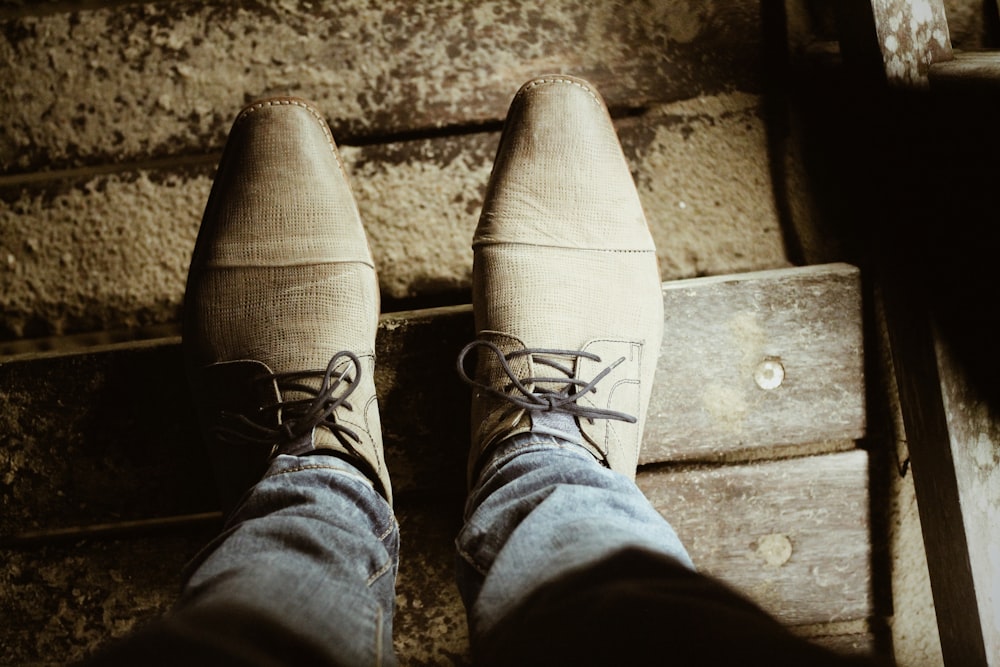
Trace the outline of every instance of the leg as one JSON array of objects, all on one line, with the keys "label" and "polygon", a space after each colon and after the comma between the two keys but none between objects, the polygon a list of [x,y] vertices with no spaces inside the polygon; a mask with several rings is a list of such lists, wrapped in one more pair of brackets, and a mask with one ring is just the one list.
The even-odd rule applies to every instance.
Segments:
[{"label": "leg", "polygon": [[599,464],[585,448],[552,435],[529,433],[512,437],[500,447],[482,473],[468,500],[466,521],[458,539],[460,589],[469,611],[470,632],[474,639],[488,637],[504,619],[537,590],[568,573],[596,565],[626,548],[642,548],[662,555],[687,568],[693,567],[687,554],[671,527],[656,511],[630,479]]},{"label": "leg", "polygon": [[605,665],[645,663],[657,655],[675,665],[765,664],[772,665],[870,665],[867,661],[836,656],[790,634],[757,606],[716,581],[697,573],[671,527],[650,505],[633,481],[599,464],[588,451],[556,436],[531,434],[516,435],[501,446],[484,470],[469,498],[466,523],[457,540],[459,588],[466,603],[474,655],[478,665]]},{"label": "leg", "polygon": [[354,466],[339,457],[322,455],[299,457],[279,455],[264,476],[230,518],[224,531],[196,558],[179,602],[169,614],[99,656],[95,664],[387,665],[395,663],[392,644],[392,615],[399,543],[398,528],[390,506]]},{"label": "leg", "polygon": [[[475,647],[537,590],[566,573],[592,566],[626,548],[645,548],[690,568],[690,560],[673,531],[633,483],[641,437],[663,331],[662,297],[655,248],[631,176],[604,102],[586,81],[556,75],[529,82],[516,94],[507,118],[474,240],[474,313],[478,339],[465,348],[459,362],[462,377],[473,386],[472,441],[469,463],[470,492],[465,526],[458,539],[461,582]],[[466,374],[465,354],[477,351],[475,376]]]},{"label": "leg", "polygon": [[[477,337],[459,356],[460,375],[473,386],[469,497],[465,525],[458,538],[460,588],[467,607],[474,656],[483,664],[630,664],[659,656],[673,664],[755,664],[766,655],[769,664],[839,664],[838,659],[794,638],[752,604],[696,572],[673,530],[634,484],[642,431],[662,336],[662,297],[654,247],[629,171],[603,101],[585,81],[555,75],[527,83],[515,97],[507,119],[474,241],[474,307]],[[475,374],[466,373],[465,355],[477,351]]]},{"label": "leg", "polygon": [[247,106],[234,122],[208,202],[189,271],[184,316],[184,354],[204,439],[219,478],[223,507],[230,514],[225,531],[199,557],[175,611],[118,649],[140,664],[186,656],[183,662],[269,664],[394,664],[391,633],[399,531],[393,516],[391,487],[385,466],[373,374],[379,295],[371,253],[333,138],[321,115],[301,99],[280,98]]}]

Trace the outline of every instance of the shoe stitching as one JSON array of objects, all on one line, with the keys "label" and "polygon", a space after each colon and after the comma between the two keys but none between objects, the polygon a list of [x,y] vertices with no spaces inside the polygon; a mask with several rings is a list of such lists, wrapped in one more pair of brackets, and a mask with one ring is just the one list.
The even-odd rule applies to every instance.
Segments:
[{"label": "shoe stitching", "polygon": [[322,114],[312,106],[300,100],[287,98],[276,98],[261,101],[246,107],[240,112],[235,124],[240,124],[253,113],[266,107],[279,106],[296,106],[306,110],[317,120],[327,140],[328,145],[336,160],[341,172],[347,174],[330,128]]},{"label": "shoe stitching", "polygon": [[281,475],[310,470],[329,470],[345,474],[369,482],[368,478],[358,473],[354,473],[337,466],[318,464],[312,464],[310,465],[302,465],[282,470],[268,474],[266,478],[273,478]]},{"label": "shoe stitching", "polygon": [[[514,349],[506,353],[490,340],[476,339],[464,347],[459,354],[456,365],[460,379],[477,390],[528,411],[552,412],[565,413],[591,421],[595,419],[612,419],[633,423],[638,420],[635,416],[604,408],[586,408],[577,401],[596,389],[596,385],[626,359],[623,357],[609,364],[589,381],[576,377],[571,366],[564,366],[566,358],[588,359],[599,364],[604,363],[599,356],[585,350],[563,350],[532,348]],[[505,388],[499,389],[483,382],[467,373],[464,362],[469,352],[477,348],[485,348],[494,355],[509,383]],[[563,375],[520,378],[510,364],[511,357],[527,357],[534,365],[548,367]],[[544,385],[565,384],[561,390],[555,390]],[[539,367],[539,372],[549,372]]]},{"label": "shoe stitching", "polygon": [[542,78],[533,80],[524,86],[521,91],[522,94],[532,89],[541,85],[553,83],[569,84],[577,87],[589,94],[594,101],[602,108],[605,108],[600,99],[592,89],[585,85],[577,81],[565,78]]},{"label": "shoe stitching", "polygon": [[626,249],[604,248],[580,248],[576,247],[531,243],[520,241],[512,241],[502,240],[490,241],[474,240],[472,246],[475,249],[501,245],[512,246],[526,246],[540,248],[552,248],[560,250],[568,250],[584,252],[610,253],[629,254],[656,254],[656,249]]},{"label": "shoe stitching", "polygon": [[[362,442],[359,434],[344,424],[337,414],[341,407],[353,412],[353,406],[347,400],[360,384],[362,371],[359,356],[347,350],[334,354],[324,371],[271,373],[258,378],[257,382],[270,382],[279,392],[277,401],[259,407],[257,418],[237,412],[221,412],[219,422],[213,434],[220,442],[240,445],[271,446],[272,455],[279,453],[297,454],[302,452],[300,440],[320,426],[325,427],[336,439],[345,452],[358,454],[357,447]],[[287,400],[284,395],[289,392],[298,392],[309,397]],[[305,384],[306,380],[319,378],[319,387]],[[274,424],[259,419],[269,417],[274,420]],[[353,377],[348,373],[353,366]]]},{"label": "shoe stitching", "polygon": [[378,579],[387,572],[391,570],[393,564],[391,559],[380,568],[373,573],[367,580],[367,585],[371,585]]}]

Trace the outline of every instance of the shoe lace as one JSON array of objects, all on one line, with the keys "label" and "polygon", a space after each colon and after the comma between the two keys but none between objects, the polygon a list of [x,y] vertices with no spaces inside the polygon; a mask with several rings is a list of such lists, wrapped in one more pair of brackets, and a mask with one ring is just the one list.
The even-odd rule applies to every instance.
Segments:
[{"label": "shoe lace", "polygon": [[[346,400],[360,383],[360,359],[351,351],[341,351],[332,357],[325,370],[274,373],[261,376],[257,382],[275,382],[281,397],[294,393],[304,394],[304,398],[281,400],[262,406],[257,410],[263,421],[278,421],[277,426],[268,426],[239,413],[222,412],[222,423],[215,432],[220,441],[229,444],[245,444],[257,446],[271,446],[272,455],[283,444],[295,441],[321,426],[329,430],[348,451],[353,451],[360,438],[356,432],[337,421],[335,412],[342,407],[352,411],[352,405]],[[345,358],[351,362],[339,371],[335,369]],[[321,377],[318,388],[314,382],[305,383]]]},{"label": "shoe lace", "polygon": [[[582,358],[601,363],[599,355],[579,350],[533,349],[524,348],[505,353],[494,343],[484,340],[477,340],[465,346],[459,354],[457,364],[459,375],[464,382],[493,396],[504,399],[519,408],[535,412],[560,412],[586,419],[591,423],[596,419],[611,419],[636,424],[636,417],[622,412],[578,404],[579,399],[596,390],[596,385],[624,361],[625,357],[620,358],[606,367],[589,382],[575,377],[572,362]],[[496,356],[501,368],[510,381],[502,390],[479,381],[470,376],[465,369],[465,360],[470,351],[476,348],[484,348]],[[534,364],[551,368],[561,373],[559,377],[534,377],[518,378],[509,361],[520,356],[528,356]],[[560,385],[559,390],[539,385]]]}]

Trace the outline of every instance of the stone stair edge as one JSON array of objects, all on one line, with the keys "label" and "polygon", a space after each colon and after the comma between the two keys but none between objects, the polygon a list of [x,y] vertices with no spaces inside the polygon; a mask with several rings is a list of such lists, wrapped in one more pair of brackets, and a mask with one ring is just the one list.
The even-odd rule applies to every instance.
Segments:
[{"label": "stone stair edge", "polygon": [[[70,335],[0,342],[0,364],[27,363],[38,360],[70,356],[100,354],[182,345],[180,322],[171,322],[166,324],[130,331],[105,331],[83,332]],[[811,273],[820,276],[824,274],[850,274],[860,277],[860,268],[845,262],[819,264],[666,280],[661,283],[662,291],[690,289],[715,284],[745,280]],[[428,319],[436,316],[472,313],[472,303],[462,303],[413,309],[382,311],[379,317],[379,328],[390,330],[413,320]]]}]

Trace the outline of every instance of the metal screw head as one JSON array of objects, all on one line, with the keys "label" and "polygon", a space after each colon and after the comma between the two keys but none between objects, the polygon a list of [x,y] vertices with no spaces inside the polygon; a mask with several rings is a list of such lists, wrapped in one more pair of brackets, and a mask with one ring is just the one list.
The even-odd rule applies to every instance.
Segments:
[{"label": "metal screw head", "polygon": [[779,358],[770,357],[765,359],[759,363],[754,372],[754,380],[758,387],[765,390],[772,390],[778,387],[782,384],[785,374],[784,368]]}]

